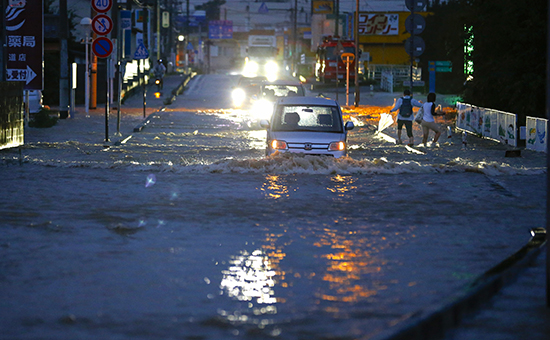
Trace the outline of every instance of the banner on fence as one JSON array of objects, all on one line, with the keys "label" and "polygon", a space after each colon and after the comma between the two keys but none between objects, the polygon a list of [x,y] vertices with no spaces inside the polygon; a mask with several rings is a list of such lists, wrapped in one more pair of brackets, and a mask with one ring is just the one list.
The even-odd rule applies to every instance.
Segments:
[{"label": "banner on fence", "polygon": [[546,152],[547,150],[547,120],[542,118],[528,117],[526,119],[526,148],[532,150]]},{"label": "banner on fence", "polygon": [[516,147],[517,145],[517,119],[515,114],[489,109],[477,107],[469,104],[461,103],[457,103],[457,107],[458,115],[456,125],[459,128],[484,137],[493,139],[505,144]]}]

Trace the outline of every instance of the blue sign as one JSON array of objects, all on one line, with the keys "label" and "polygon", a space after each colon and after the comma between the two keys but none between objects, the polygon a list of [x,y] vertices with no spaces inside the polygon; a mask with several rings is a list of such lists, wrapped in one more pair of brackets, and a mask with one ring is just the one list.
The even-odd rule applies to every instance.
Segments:
[{"label": "blue sign", "polygon": [[233,25],[231,20],[214,20],[209,22],[209,39],[233,39]]},{"label": "blue sign", "polygon": [[266,14],[270,11],[269,10],[266,4],[264,3],[266,2],[262,2],[262,3],[258,10],[258,13],[262,14]]},{"label": "blue sign", "polygon": [[95,39],[92,43],[92,49],[95,55],[100,58],[106,58],[112,53],[113,49],[113,45],[110,39],[105,37],[100,37]]},{"label": "blue sign", "polygon": [[121,10],[119,11],[120,15],[120,28],[124,30],[129,29],[131,29],[131,11],[127,10]]},{"label": "blue sign", "polygon": [[144,44],[142,43],[144,42],[140,42],[138,45],[134,54],[134,59],[146,59],[149,57],[149,53]]}]

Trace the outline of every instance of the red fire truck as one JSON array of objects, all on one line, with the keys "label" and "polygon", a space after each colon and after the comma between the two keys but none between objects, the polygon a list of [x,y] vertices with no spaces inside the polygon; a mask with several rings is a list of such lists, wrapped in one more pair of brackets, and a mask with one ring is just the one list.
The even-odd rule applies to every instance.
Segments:
[{"label": "red fire truck", "polygon": [[[353,40],[344,40],[337,37],[328,36],[323,38],[322,42],[317,49],[316,56],[315,75],[318,81],[325,83],[332,82],[336,82],[337,76],[340,81],[345,81],[346,77],[346,65],[340,56],[343,53],[353,53],[355,56],[355,44]],[[349,66],[350,74],[349,78],[351,83],[355,81],[355,62],[351,62]]]}]

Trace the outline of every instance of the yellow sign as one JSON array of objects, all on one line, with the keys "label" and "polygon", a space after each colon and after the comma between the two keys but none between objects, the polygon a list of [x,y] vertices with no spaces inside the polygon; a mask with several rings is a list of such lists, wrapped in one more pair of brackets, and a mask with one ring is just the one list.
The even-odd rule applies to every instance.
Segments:
[{"label": "yellow sign", "polygon": [[334,12],[334,1],[331,0],[327,1],[323,1],[313,0],[311,4],[312,8],[312,14],[333,14]]}]

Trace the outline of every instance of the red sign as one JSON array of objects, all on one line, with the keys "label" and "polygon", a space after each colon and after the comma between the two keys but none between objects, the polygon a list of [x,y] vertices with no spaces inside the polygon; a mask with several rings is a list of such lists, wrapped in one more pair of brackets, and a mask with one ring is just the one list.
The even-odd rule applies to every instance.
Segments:
[{"label": "red sign", "polygon": [[94,10],[99,13],[105,13],[109,11],[111,9],[112,5],[112,0],[91,0],[91,5]]},{"label": "red sign", "polygon": [[109,38],[104,37],[100,37],[95,39],[92,43],[92,49],[95,55],[99,58],[106,58],[112,53],[113,49],[113,44]]},{"label": "red sign", "polygon": [[110,33],[112,29],[113,25],[113,23],[110,17],[104,14],[100,14],[96,16],[95,16],[92,21],[92,28],[94,32],[98,35],[106,35]]}]

